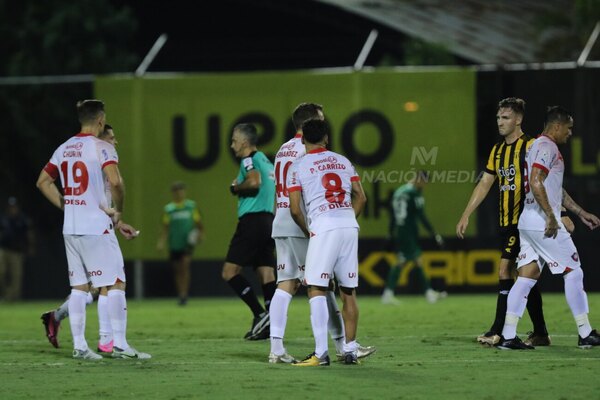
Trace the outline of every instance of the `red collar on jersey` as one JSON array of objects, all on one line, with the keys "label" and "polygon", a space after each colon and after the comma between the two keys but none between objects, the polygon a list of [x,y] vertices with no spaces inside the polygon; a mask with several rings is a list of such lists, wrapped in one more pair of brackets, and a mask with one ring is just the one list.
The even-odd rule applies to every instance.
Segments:
[{"label": "red collar on jersey", "polygon": [[75,137],[81,137],[94,136],[96,136],[90,133],[87,133],[81,132],[77,134],[76,133]]},{"label": "red collar on jersey", "polygon": [[314,149],[306,153],[310,154],[314,154],[324,152],[328,150],[325,148],[316,148],[318,149]]},{"label": "red collar on jersey", "polygon": [[297,134],[293,137],[296,138],[302,138],[302,134],[300,133],[295,133]]}]

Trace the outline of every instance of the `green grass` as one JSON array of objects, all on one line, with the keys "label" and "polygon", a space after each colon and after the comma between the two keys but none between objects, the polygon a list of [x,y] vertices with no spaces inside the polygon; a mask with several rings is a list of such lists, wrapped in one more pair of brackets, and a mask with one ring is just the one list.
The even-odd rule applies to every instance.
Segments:
[{"label": "green grass", "polygon": [[[599,399],[600,380],[595,378],[600,359],[600,349],[581,350],[576,347],[577,331],[562,294],[546,294],[544,298],[547,322],[553,338],[553,346],[526,352],[512,352],[480,347],[473,338],[490,326],[496,299],[491,295],[453,295],[438,304],[430,305],[421,297],[403,296],[401,306],[382,306],[376,297],[359,298],[361,310],[359,337],[362,344],[377,346],[378,352],[358,366],[346,366],[335,362],[329,368],[304,368],[267,364],[269,341],[251,342],[240,339],[250,326],[251,316],[245,305],[238,299],[194,299],[185,307],[178,307],[173,300],[129,301],[129,343],[153,355],[153,359],[145,362],[106,359],[99,362],[84,362],[71,359],[71,339],[68,323],[64,323],[60,331],[61,349],[53,349],[45,338],[39,316],[44,311],[57,306],[57,302],[29,302],[14,304],[0,304],[0,399],[130,398],[141,399],[295,399],[299,398],[380,399]],[[314,350],[306,298],[296,298],[290,306],[286,346],[290,354],[301,358]],[[87,339],[91,347],[95,347],[98,327],[96,309],[92,306],[88,311]],[[600,294],[590,294],[591,319],[597,323],[600,306]],[[523,337],[531,325],[526,315],[518,329]],[[330,353],[336,351],[330,342]]]}]

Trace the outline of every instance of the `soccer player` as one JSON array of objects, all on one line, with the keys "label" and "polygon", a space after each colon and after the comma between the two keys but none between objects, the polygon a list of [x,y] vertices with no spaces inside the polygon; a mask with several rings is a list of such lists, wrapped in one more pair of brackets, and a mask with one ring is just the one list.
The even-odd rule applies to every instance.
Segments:
[{"label": "soccer player", "polygon": [[[107,297],[108,291],[106,287],[98,289],[90,285],[90,290],[87,295],[86,300],[86,306],[92,303],[95,297],[97,301],[99,323],[99,340],[97,348],[98,352],[103,353],[112,353],[113,347],[112,329],[110,325],[110,319],[108,313],[108,299]],[[42,314],[41,318],[45,328],[46,336],[51,344],[56,348],[59,348],[58,335],[61,321],[69,316],[68,311],[69,298],[67,296],[67,300],[55,310],[49,311]],[[105,141],[115,147],[118,143],[112,126],[105,124],[104,130],[98,134],[98,138]],[[107,204],[111,204],[111,194],[110,183],[105,175],[105,194],[107,198]],[[129,228],[133,231],[135,229]]]},{"label": "soccer player", "polygon": [[578,345],[581,349],[600,345],[600,335],[592,328],[588,319],[589,311],[587,297],[583,284],[583,274],[577,250],[570,235],[560,220],[561,205],[576,214],[591,230],[600,226],[600,219],[594,215],[587,212],[572,199],[562,187],[565,164],[558,146],[567,142],[572,133],[573,119],[570,113],[560,106],[554,106],[547,109],[544,132],[532,145],[527,155],[526,164],[528,181],[525,185],[526,198],[524,208],[518,223],[521,245],[518,261],[518,277],[508,296],[508,304],[501,340],[497,347],[504,349],[528,350],[535,347],[521,341],[516,334],[518,322],[524,311],[528,295],[532,287],[535,287],[544,266],[547,264],[552,274],[561,274],[564,280],[565,296],[575,320],[579,334]]},{"label": "soccer player", "polygon": [[[522,99],[510,97],[500,101],[497,108],[496,119],[499,133],[502,138],[491,150],[485,169],[479,182],[475,188],[456,227],[457,236],[462,239],[467,228],[470,216],[486,197],[497,177],[500,192],[499,203],[499,222],[501,239],[501,258],[499,268],[499,289],[495,319],[490,330],[476,338],[479,343],[492,346],[499,342],[506,312],[507,296],[513,284],[513,277],[515,262],[519,249],[519,234],[517,226],[523,206],[524,172],[525,153],[534,141],[525,135],[521,129],[526,104]],[[533,331],[526,340],[535,345],[544,346],[551,345],[543,314],[541,295],[537,286],[530,293],[527,305],[528,311],[533,324]]]},{"label": "soccer player", "polygon": [[[305,149],[302,139],[303,133],[301,125],[312,119],[324,120],[322,106],[314,103],[300,103],[293,112],[292,119],[296,132],[295,137],[283,144],[276,154],[275,161],[276,189],[276,212],[273,224],[272,237],[274,238],[277,252],[277,288],[270,305],[270,330],[271,350],[268,358],[270,363],[291,363],[296,360],[286,352],[283,342],[287,320],[287,313],[291,299],[296,292],[304,278],[305,259],[309,240],[292,218],[290,211],[290,203],[286,180],[291,164],[296,160],[305,155]],[[329,312],[328,331],[334,341],[338,358],[343,359],[343,344],[345,335],[342,317],[332,290],[328,290],[326,296]],[[358,345],[357,358],[365,357],[376,351],[375,347]]]},{"label": "soccer player", "polygon": [[[118,156],[114,147],[96,137],[105,127],[104,103],[98,100],[87,100],[77,103],[81,132],[60,145],[39,175],[37,186],[44,196],[54,205],[64,211],[63,232],[67,256],[71,293],[68,307],[74,346],[73,358],[97,360],[103,357],[89,349],[85,337],[86,301],[90,281],[95,288],[108,287],[108,312],[114,337],[113,358],[124,358],[147,359],[150,355],[136,350],[127,343],[126,335],[127,313],[125,285],[124,261],[113,229],[117,229],[127,238],[133,238],[137,233],[121,221],[124,201],[124,187],[118,167]],[[110,183],[114,210],[111,210],[105,194],[104,174]],[[64,194],[60,193],[54,181],[60,176]]]},{"label": "soccer player", "polygon": [[424,205],[425,201],[422,192],[428,181],[428,175],[423,171],[419,171],[416,178],[412,181],[398,188],[393,194],[391,203],[392,213],[390,228],[390,235],[397,253],[398,264],[389,271],[385,288],[381,299],[383,304],[399,304],[398,300],[394,296],[394,290],[397,284],[402,268],[410,261],[414,262],[416,267],[422,292],[431,304],[448,295],[445,291],[439,292],[432,289],[429,278],[425,275],[421,259],[421,250],[418,244],[418,220],[422,223],[435,240],[439,247],[443,246],[443,239],[441,235],[437,234],[425,214]]},{"label": "soccer player", "polygon": [[[327,327],[329,319],[329,312],[327,302],[327,292],[330,282],[334,275],[338,282],[343,303],[342,311],[345,331],[345,340],[343,347],[345,364],[358,364],[356,335],[359,315],[355,289],[358,285],[358,224],[356,218],[362,211],[366,202],[366,197],[358,176],[352,165],[344,156],[327,150],[328,138],[328,128],[325,121],[312,119],[302,125],[303,137],[306,148],[306,155],[292,164],[287,182],[292,217],[304,233],[306,237],[310,237],[306,258],[305,279],[308,289],[312,328],[315,341],[315,351],[302,361],[292,365],[301,366],[326,366],[330,364],[327,339]],[[302,203],[306,209],[307,217],[304,216]]]},{"label": "soccer player", "polygon": [[[231,148],[240,160],[240,167],[238,176],[230,186],[231,193],[239,197],[237,210],[238,220],[237,228],[231,241],[222,271],[222,277],[248,306],[254,316],[251,328],[243,338],[251,340],[261,340],[269,338],[269,305],[276,289],[274,269],[275,262],[274,251],[274,242],[271,236],[275,197],[275,189],[273,165],[263,153],[257,150],[257,130],[253,124],[242,123],[235,126],[233,130]],[[264,301],[264,308],[260,303],[249,282],[241,275],[242,266],[251,266],[255,271],[262,286]]]},{"label": "soccer player", "polygon": [[197,244],[198,240],[202,240],[204,233],[204,228],[198,208],[195,201],[186,198],[185,183],[181,182],[174,182],[171,187],[173,197],[173,201],[165,206],[162,220],[163,228],[157,246],[158,250],[163,250],[168,238],[169,250],[169,257],[174,269],[175,279],[175,283],[179,298],[179,305],[187,305],[190,283],[190,265],[194,247]]}]

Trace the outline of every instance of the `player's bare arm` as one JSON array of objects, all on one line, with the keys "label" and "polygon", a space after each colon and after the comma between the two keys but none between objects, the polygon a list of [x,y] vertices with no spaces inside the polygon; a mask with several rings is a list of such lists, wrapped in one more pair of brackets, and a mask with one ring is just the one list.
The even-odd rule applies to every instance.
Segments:
[{"label": "player's bare arm", "polygon": [[545,187],[544,186],[544,182],[547,177],[547,172],[539,168],[534,166],[531,173],[530,180],[530,185],[535,199],[546,215],[546,221],[545,236],[548,237],[556,238],[558,233],[559,225],[550,205]]},{"label": "player's bare arm", "polygon": [[367,199],[362,186],[360,179],[356,181],[352,181],[352,206],[357,218],[362,212],[367,201]]},{"label": "player's bare arm", "polygon": [[40,174],[36,183],[36,186],[49,201],[58,208],[62,210],[64,209],[64,199],[62,195],[54,182],[54,180],[46,171],[42,170]]},{"label": "player's bare arm", "polygon": [[600,224],[600,219],[596,216],[586,211],[571,198],[563,187],[563,197],[562,204],[565,208],[574,213],[580,218],[582,222],[592,230],[597,228]]},{"label": "player's bare arm", "polygon": [[123,211],[123,207],[125,194],[125,189],[124,182],[120,174],[117,164],[110,164],[105,166],[103,170],[110,184],[113,206],[115,212],[111,217],[114,223],[117,228]]},{"label": "player's bare arm", "polygon": [[305,218],[301,208],[302,196],[301,191],[297,190],[289,192],[290,206],[290,212],[293,219],[307,237],[311,236],[310,235],[307,226]]},{"label": "player's bare arm", "polygon": [[250,170],[247,174],[245,180],[241,183],[237,184],[234,182],[231,189],[233,193],[241,196],[252,197],[257,195],[261,184],[261,176],[259,170]]},{"label": "player's bare arm", "polygon": [[470,216],[478,207],[488,194],[497,176],[484,172],[482,177],[476,186],[460,219],[456,227],[456,233],[459,238],[464,239],[464,234],[468,226]]}]

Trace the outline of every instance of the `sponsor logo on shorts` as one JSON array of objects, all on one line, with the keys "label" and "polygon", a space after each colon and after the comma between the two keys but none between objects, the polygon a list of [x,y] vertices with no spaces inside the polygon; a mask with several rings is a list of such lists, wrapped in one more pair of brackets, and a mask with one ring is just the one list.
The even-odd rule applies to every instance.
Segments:
[{"label": "sponsor logo on shorts", "polygon": [[91,277],[98,276],[102,276],[102,271],[100,270],[96,270],[94,271],[88,271],[87,274],[88,278]]},{"label": "sponsor logo on shorts", "polygon": [[74,276],[74,271],[69,271],[69,276],[72,277]]},{"label": "sponsor logo on shorts", "polygon": [[323,212],[327,210],[327,206],[326,205],[322,205],[320,206],[319,207],[319,211]]},{"label": "sponsor logo on shorts", "polygon": [[557,268],[559,265],[559,263],[554,261],[550,262],[547,262],[547,265],[551,268]]},{"label": "sponsor logo on shorts", "polygon": [[526,253],[521,253],[520,255],[519,253],[518,260],[522,260],[526,258]]},{"label": "sponsor logo on shorts", "polygon": [[277,267],[278,272],[280,270],[285,270],[285,264],[278,264]]},{"label": "sponsor logo on shorts", "polygon": [[576,262],[578,262],[579,259],[578,254],[579,253],[575,252],[571,255],[571,258]]},{"label": "sponsor logo on shorts", "polygon": [[298,270],[301,271],[305,271],[305,265],[300,265],[299,267],[298,265]]},{"label": "sponsor logo on shorts", "polygon": [[351,278],[355,278],[357,275],[358,274],[354,272],[350,272],[349,274],[348,272],[348,277]]},{"label": "sponsor logo on shorts", "polygon": [[320,277],[322,278],[320,279],[331,279],[331,275],[328,273],[322,273]]}]

